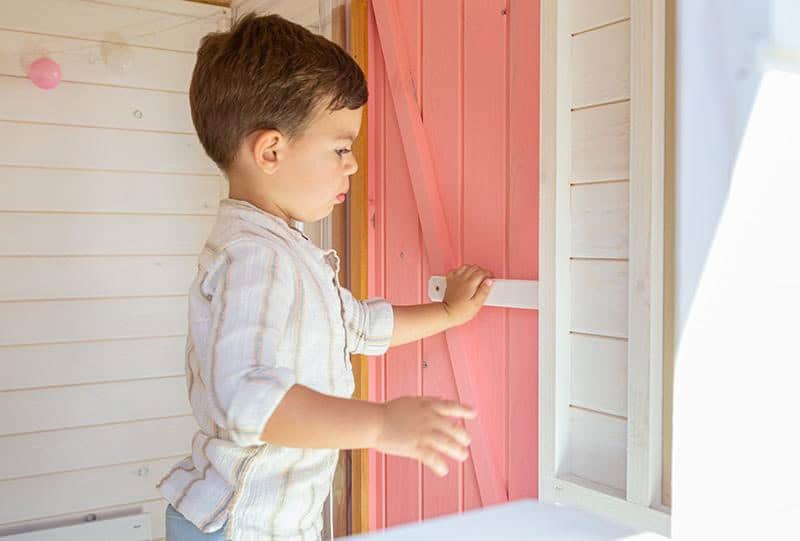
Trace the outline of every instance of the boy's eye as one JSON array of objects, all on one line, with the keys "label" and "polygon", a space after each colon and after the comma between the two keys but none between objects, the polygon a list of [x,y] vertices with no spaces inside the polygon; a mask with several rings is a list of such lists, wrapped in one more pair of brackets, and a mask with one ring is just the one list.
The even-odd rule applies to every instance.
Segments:
[{"label": "boy's eye", "polygon": [[348,153],[352,151],[350,149],[342,148],[344,149],[339,149],[335,150],[336,154],[340,157],[344,156],[343,155]]}]

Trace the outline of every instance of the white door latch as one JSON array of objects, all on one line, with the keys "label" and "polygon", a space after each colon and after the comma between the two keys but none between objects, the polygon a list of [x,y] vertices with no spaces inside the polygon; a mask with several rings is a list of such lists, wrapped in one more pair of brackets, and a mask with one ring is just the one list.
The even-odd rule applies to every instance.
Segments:
[{"label": "white door latch", "polygon": [[[485,305],[498,307],[528,309],[539,309],[538,281],[522,280],[494,279],[491,291]],[[428,296],[433,301],[439,301],[443,300],[446,287],[446,277],[440,276],[431,276],[428,285]]]}]

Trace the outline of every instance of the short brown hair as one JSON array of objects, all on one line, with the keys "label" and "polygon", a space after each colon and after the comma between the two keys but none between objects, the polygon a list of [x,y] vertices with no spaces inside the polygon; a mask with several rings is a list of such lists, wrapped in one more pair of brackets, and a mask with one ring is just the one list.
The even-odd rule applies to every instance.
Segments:
[{"label": "short brown hair", "polygon": [[250,13],[237,21],[229,31],[207,34],[201,41],[192,77],[189,94],[192,118],[198,136],[207,154],[222,170],[227,170],[233,163],[242,140],[253,131],[264,129],[276,129],[291,139],[302,133],[319,107],[325,106],[328,110],[357,109],[367,102],[367,87],[364,75],[357,63],[340,46],[308,30],[277,15],[260,16]]}]

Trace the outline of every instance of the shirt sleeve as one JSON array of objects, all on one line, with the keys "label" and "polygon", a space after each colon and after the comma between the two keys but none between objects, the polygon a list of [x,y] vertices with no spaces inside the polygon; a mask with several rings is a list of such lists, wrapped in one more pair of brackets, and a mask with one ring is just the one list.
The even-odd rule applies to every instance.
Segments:
[{"label": "shirt sleeve", "polygon": [[384,299],[376,297],[363,301],[357,300],[348,289],[340,287],[340,294],[342,299],[347,340],[347,349],[349,353],[375,356],[384,354],[391,343],[394,321],[392,305]]},{"label": "shirt sleeve", "polygon": [[209,397],[218,424],[229,432],[233,442],[243,447],[264,444],[260,437],[268,420],[289,389],[296,383],[296,375],[292,369],[278,365],[276,353],[287,326],[288,317],[294,301],[294,282],[289,262],[282,258],[274,247],[252,242],[239,242],[225,248],[222,253],[224,260],[218,271],[211,301],[212,328],[209,346]]}]

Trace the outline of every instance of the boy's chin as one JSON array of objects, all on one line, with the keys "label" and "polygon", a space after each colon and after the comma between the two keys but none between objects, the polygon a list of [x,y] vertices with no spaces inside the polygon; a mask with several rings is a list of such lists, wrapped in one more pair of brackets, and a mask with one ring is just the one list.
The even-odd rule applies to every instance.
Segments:
[{"label": "boy's chin", "polygon": [[295,218],[295,220],[300,222],[307,223],[313,223],[321,220],[326,218],[332,214],[334,206],[332,206],[328,209],[315,213],[310,213],[307,215],[305,215],[301,218]]}]

